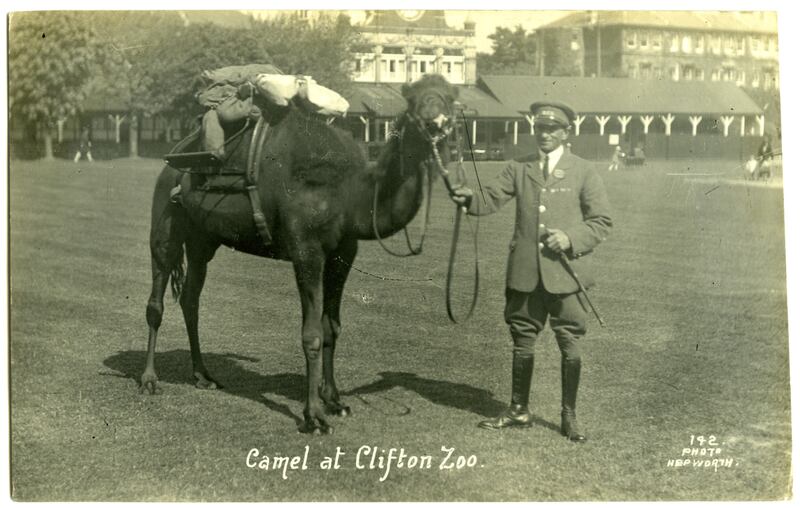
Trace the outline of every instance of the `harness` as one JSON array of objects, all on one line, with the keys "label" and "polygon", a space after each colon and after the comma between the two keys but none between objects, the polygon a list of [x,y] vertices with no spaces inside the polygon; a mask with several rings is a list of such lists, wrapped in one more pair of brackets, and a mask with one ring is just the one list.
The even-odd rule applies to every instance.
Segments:
[{"label": "harness", "polygon": [[[431,159],[419,165],[421,184],[428,195],[423,198],[424,214],[418,247],[413,247],[407,228],[403,228],[408,252],[400,253],[391,250],[383,241],[377,227],[377,209],[380,184],[376,180],[373,201],[372,223],[375,236],[382,248],[391,255],[398,257],[407,257],[421,254],[429,220],[432,182],[426,169],[427,164],[432,164],[441,176],[449,195],[453,195],[456,188],[464,184],[466,178],[463,163],[463,147],[461,142],[459,129],[448,128],[435,135],[431,134],[418,116],[406,112],[405,119],[413,123],[419,132],[430,146]],[[459,320],[455,314],[452,295],[456,254],[460,234],[461,216],[467,210],[463,207],[456,205],[453,232],[446,279],[446,308],[449,319],[456,324],[471,317],[476,307],[479,289],[478,239],[478,221],[474,229],[469,219],[467,222],[473,237],[474,267],[473,289],[469,310],[463,319]],[[451,181],[451,174],[445,166],[437,145],[451,134],[455,133],[459,160],[456,172],[456,184]],[[404,172],[403,146],[406,130],[405,122],[400,130],[393,133],[398,139],[401,154],[400,161],[402,176]],[[461,113],[467,134],[467,138],[479,187],[480,182],[470,140],[466,119],[462,109]],[[443,94],[437,94],[447,104]]]},{"label": "harness", "polygon": [[[244,179],[244,186],[243,190],[247,195],[251,205],[255,226],[260,237],[265,246],[272,245],[272,239],[262,207],[257,188],[259,162],[262,158],[263,146],[269,131],[269,123],[260,115],[253,129],[245,168],[229,167],[224,160],[209,157],[209,152],[201,152],[179,153],[200,136],[201,131],[199,127],[176,145],[165,158],[170,166],[185,174],[197,174],[211,177],[218,176],[238,176]],[[241,137],[252,124],[252,120],[248,118],[242,128],[225,141],[226,146]],[[231,184],[226,186],[228,190],[236,191],[236,186]]]}]

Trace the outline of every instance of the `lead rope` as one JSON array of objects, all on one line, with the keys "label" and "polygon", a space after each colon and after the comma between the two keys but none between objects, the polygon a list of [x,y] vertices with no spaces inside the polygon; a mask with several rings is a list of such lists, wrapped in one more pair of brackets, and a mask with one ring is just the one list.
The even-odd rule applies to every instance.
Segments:
[{"label": "lead rope", "polygon": [[[477,303],[479,287],[478,238],[478,227],[473,228],[471,222],[467,220],[473,239],[474,263],[474,275],[472,299],[466,316],[462,320],[457,319],[453,308],[452,293],[453,278],[458,242],[460,234],[461,214],[466,211],[465,207],[456,205],[453,232],[446,279],[446,308],[448,317],[453,323],[458,324],[467,320],[473,315]],[[450,174],[444,165],[435,143],[432,143],[432,149],[436,163],[448,193],[452,196],[455,188],[449,178]],[[458,147],[459,155],[459,162],[457,167],[458,185],[462,184],[465,179],[465,172],[463,168],[463,158],[459,143]]]}]

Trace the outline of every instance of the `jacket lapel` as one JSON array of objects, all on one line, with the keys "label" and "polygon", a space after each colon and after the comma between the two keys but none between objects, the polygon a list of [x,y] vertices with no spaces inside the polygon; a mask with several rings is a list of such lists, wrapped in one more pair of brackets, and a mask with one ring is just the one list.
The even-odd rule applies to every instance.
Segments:
[{"label": "jacket lapel", "polygon": [[526,166],[525,170],[528,176],[540,187],[545,187],[546,182],[545,181],[541,171],[540,162],[538,156],[526,160]]},{"label": "jacket lapel", "polygon": [[574,155],[564,152],[558,162],[556,168],[550,168],[547,179],[544,183],[545,188],[549,187],[559,182],[565,178],[565,175],[558,179],[555,175],[557,169],[559,173],[563,173],[569,170],[572,165]]}]

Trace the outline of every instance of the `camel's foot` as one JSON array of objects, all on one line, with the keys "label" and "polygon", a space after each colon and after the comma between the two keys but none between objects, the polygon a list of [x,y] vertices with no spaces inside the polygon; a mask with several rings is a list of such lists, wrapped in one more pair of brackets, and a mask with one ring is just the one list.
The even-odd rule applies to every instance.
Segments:
[{"label": "camel's foot", "polygon": [[153,372],[146,372],[142,375],[141,380],[140,388],[139,390],[140,394],[144,394],[146,392],[150,395],[160,394],[162,390],[158,384],[158,380],[157,375]]},{"label": "camel's foot", "polygon": [[332,428],[322,416],[311,416],[307,412],[305,415],[304,421],[299,428],[299,432],[317,435],[329,435],[333,433],[333,426]]},{"label": "camel's foot", "polygon": [[342,417],[351,416],[352,412],[350,407],[342,404],[338,401],[330,401],[326,403],[326,413],[328,414]]},{"label": "camel's foot", "polygon": [[223,389],[222,385],[216,381],[211,377],[207,371],[197,371],[193,373],[196,380],[195,387],[199,389],[210,390]]}]

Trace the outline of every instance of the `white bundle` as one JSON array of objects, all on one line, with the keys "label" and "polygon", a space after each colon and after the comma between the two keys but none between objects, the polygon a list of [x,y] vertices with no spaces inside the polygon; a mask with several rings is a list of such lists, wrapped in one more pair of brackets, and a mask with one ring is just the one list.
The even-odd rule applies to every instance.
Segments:
[{"label": "white bundle", "polygon": [[273,74],[259,74],[256,78],[256,85],[259,91],[269,100],[275,104],[282,106],[288,105],[288,101],[298,95],[305,98],[317,108],[319,114],[344,116],[349,108],[349,102],[336,92],[318,84],[311,76],[300,76]]}]

